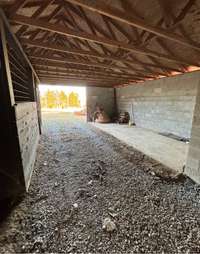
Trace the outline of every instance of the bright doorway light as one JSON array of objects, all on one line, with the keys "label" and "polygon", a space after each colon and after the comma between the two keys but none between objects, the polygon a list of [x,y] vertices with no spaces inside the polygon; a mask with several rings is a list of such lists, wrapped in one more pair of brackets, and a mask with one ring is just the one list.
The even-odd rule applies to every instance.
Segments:
[{"label": "bright doorway light", "polygon": [[86,111],[86,87],[67,86],[51,85],[42,85],[44,84],[40,85],[39,86],[42,111],[54,111],[73,112],[82,112]]}]

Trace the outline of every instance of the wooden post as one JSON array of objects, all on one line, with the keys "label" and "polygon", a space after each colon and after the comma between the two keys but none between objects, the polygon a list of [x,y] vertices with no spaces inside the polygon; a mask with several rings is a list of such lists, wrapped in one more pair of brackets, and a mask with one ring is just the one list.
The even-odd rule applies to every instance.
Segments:
[{"label": "wooden post", "polygon": [[27,84],[29,89],[30,95],[30,100],[34,102],[35,101],[36,103],[36,89],[35,84],[34,75],[31,69],[29,68],[28,67],[29,79],[29,83]]},{"label": "wooden post", "polygon": [[114,91],[114,117],[117,117],[118,116],[118,112],[117,101],[117,95],[116,88],[112,88],[114,89],[113,93]]},{"label": "wooden post", "polygon": [[38,117],[39,131],[41,135],[42,132],[42,121],[41,110],[40,95],[38,84],[38,82],[37,78],[33,75],[33,78],[35,86],[35,91],[36,97],[37,109]]},{"label": "wooden post", "polygon": [[[8,56],[7,46],[5,29],[3,20],[0,17],[0,24],[1,42],[0,48],[1,56],[1,75],[2,89],[1,94],[7,97],[6,104],[7,104],[6,106],[10,107],[14,105],[15,103],[14,94],[13,89],[11,76],[9,63]],[[5,85],[6,84],[8,85]]]}]

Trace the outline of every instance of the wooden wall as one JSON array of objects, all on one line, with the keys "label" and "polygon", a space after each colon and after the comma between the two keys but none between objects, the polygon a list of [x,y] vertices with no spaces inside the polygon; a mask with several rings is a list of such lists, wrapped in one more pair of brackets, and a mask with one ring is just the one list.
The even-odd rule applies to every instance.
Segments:
[{"label": "wooden wall", "polygon": [[31,176],[33,169],[36,156],[36,152],[39,139],[39,130],[38,121],[37,106],[36,102],[26,102],[24,103],[20,103],[15,106],[16,118],[16,123],[19,141],[21,158],[22,160],[23,172],[25,181],[26,189],[27,191],[30,183]]},{"label": "wooden wall", "polygon": [[1,153],[0,160],[0,199],[4,199],[9,197],[18,195],[23,192],[27,191],[29,186],[36,156],[37,147],[41,130],[40,105],[39,100],[38,85],[39,81],[34,71],[15,36],[11,32],[9,25],[5,17],[0,14],[0,124],[0,149]]}]

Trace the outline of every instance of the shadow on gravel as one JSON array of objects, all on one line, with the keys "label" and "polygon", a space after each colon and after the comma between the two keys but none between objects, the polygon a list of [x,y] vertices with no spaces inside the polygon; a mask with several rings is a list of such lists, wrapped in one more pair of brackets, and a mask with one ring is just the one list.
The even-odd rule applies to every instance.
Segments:
[{"label": "shadow on gravel", "polygon": [[23,200],[25,196],[21,196],[17,197],[13,197],[2,200],[0,200],[0,226],[10,214],[15,207],[18,206],[19,203]]}]

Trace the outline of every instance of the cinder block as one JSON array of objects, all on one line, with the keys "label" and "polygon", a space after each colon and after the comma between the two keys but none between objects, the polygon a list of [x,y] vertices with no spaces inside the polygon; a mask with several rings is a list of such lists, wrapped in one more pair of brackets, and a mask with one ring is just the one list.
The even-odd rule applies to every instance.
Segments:
[{"label": "cinder block", "polygon": [[161,132],[172,132],[172,133],[186,138],[190,137],[191,128],[197,88],[200,75],[200,72],[196,72],[158,80],[144,82],[143,84],[134,84],[134,86],[130,86],[118,89],[117,88],[118,102],[118,110],[127,110],[132,116],[132,111],[131,107],[121,107],[121,97],[126,96],[128,101],[133,105],[134,118],[137,125],[146,128]]}]

